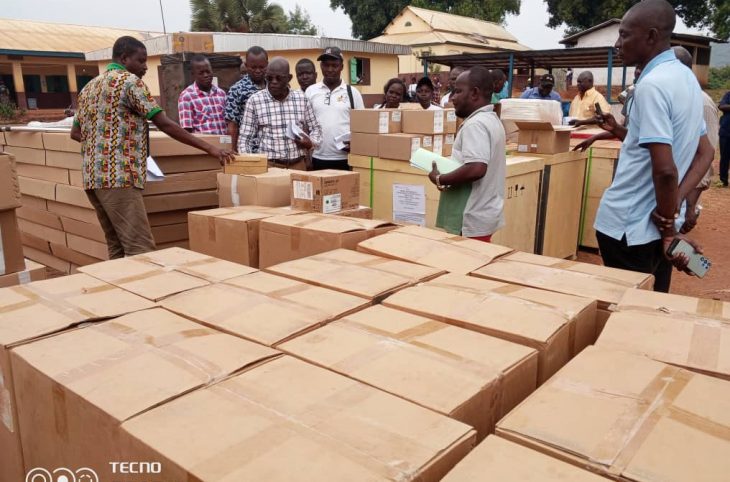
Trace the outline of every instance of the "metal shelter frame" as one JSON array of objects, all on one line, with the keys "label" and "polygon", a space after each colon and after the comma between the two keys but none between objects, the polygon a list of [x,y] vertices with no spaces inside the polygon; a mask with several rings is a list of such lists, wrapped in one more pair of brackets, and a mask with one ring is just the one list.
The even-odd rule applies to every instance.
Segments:
[{"label": "metal shelter frame", "polygon": [[553,69],[558,68],[576,67],[587,68],[608,68],[607,88],[608,92],[607,101],[611,103],[611,93],[613,68],[619,66],[623,67],[622,88],[626,88],[627,67],[614,47],[589,47],[587,48],[566,48],[543,50],[534,50],[520,51],[508,50],[489,53],[466,53],[454,55],[428,56],[421,57],[424,67],[424,75],[428,75],[428,66],[430,62],[451,67],[460,66],[469,68],[476,65],[480,65],[490,69],[507,67],[508,85],[508,91],[511,95],[513,83],[513,73],[516,68],[530,69],[532,82],[535,78],[535,69],[540,68],[544,69],[551,73]]}]

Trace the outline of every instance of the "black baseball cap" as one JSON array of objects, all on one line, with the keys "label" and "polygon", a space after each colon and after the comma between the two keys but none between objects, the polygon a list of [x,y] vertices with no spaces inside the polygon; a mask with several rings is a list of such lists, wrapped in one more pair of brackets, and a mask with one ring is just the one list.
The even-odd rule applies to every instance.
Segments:
[{"label": "black baseball cap", "polygon": [[343,56],[340,48],[333,46],[326,48],[322,54],[317,58],[318,61],[329,60],[337,60],[344,61]]},{"label": "black baseball cap", "polygon": [[545,74],[540,77],[540,83],[548,83],[553,85],[555,84],[555,80],[553,75],[551,74]]}]

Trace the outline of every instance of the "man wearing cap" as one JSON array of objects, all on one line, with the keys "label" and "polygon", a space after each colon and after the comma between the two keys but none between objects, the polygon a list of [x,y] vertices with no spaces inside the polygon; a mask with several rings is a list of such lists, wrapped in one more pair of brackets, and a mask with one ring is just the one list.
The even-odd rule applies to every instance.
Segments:
[{"label": "man wearing cap", "polygon": [[341,78],[344,62],[341,50],[337,47],[327,47],[318,59],[324,80],[311,86],[306,90],[306,95],[311,103],[316,118],[322,129],[322,141],[315,149],[312,155],[312,170],[331,169],[349,170],[348,158],[349,146],[348,140],[344,149],[340,149],[336,139],[350,132],[350,110],[355,109],[363,109],[364,105],[362,97],[358,90],[345,83]]},{"label": "man wearing cap", "polygon": [[555,82],[553,75],[549,74],[545,74],[539,78],[539,86],[537,87],[527,89],[521,96],[522,99],[551,100],[561,102],[561,97],[553,89]]},{"label": "man wearing cap", "polygon": [[583,120],[594,119],[596,112],[595,104],[599,104],[604,113],[610,113],[610,106],[602,94],[594,88],[594,80],[592,72],[588,71],[584,71],[579,76],[577,80],[577,84],[579,91],[571,103],[569,116],[574,119]]}]

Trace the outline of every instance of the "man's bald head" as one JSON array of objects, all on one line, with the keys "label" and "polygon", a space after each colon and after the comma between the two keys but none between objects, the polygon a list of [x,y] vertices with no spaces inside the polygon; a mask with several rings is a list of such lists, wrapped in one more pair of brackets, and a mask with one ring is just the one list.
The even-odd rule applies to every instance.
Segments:
[{"label": "man's bald head", "polygon": [[581,93],[584,93],[594,87],[594,79],[593,75],[591,71],[584,71],[578,76],[577,83],[578,88]]},{"label": "man's bald head", "polygon": [[656,29],[660,39],[669,40],[676,24],[676,13],[670,3],[665,0],[642,0],[631,8],[624,16],[623,21],[647,29]]},{"label": "man's bald head", "polygon": [[290,67],[288,62],[284,57],[278,56],[271,59],[268,64],[267,73],[270,73],[274,75],[286,75],[290,74]]},{"label": "man's bald head", "polygon": [[685,48],[681,46],[674,46],[673,50],[678,60],[686,66],[691,69],[693,64],[693,59],[691,53]]},{"label": "man's bald head", "polygon": [[290,73],[290,69],[288,61],[282,57],[273,57],[268,64],[265,79],[266,77],[267,87],[270,93],[275,99],[280,100],[286,97],[289,92],[289,83],[293,77]]}]

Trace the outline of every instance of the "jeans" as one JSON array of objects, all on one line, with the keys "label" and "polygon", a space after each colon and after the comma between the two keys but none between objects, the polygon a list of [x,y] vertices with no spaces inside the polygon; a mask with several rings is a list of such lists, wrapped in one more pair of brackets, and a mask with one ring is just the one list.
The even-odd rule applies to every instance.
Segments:
[{"label": "jeans", "polygon": [[[620,241],[597,231],[596,235],[598,242],[601,255],[605,266],[615,268],[650,274],[655,274],[660,267],[664,257],[663,253],[662,240],[657,240],[646,244],[640,245],[628,246],[625,235]],[[659,288],[665,289],[662,286],[658,287],[655,285],[655,291]],[[667,291],[670,286],[666,286]]]},{"label": "jeans", "polygon": [[719,136],[720,152],[720,179],[724,185],[728,186],[728,172],[730,165],[730,136]]}]

